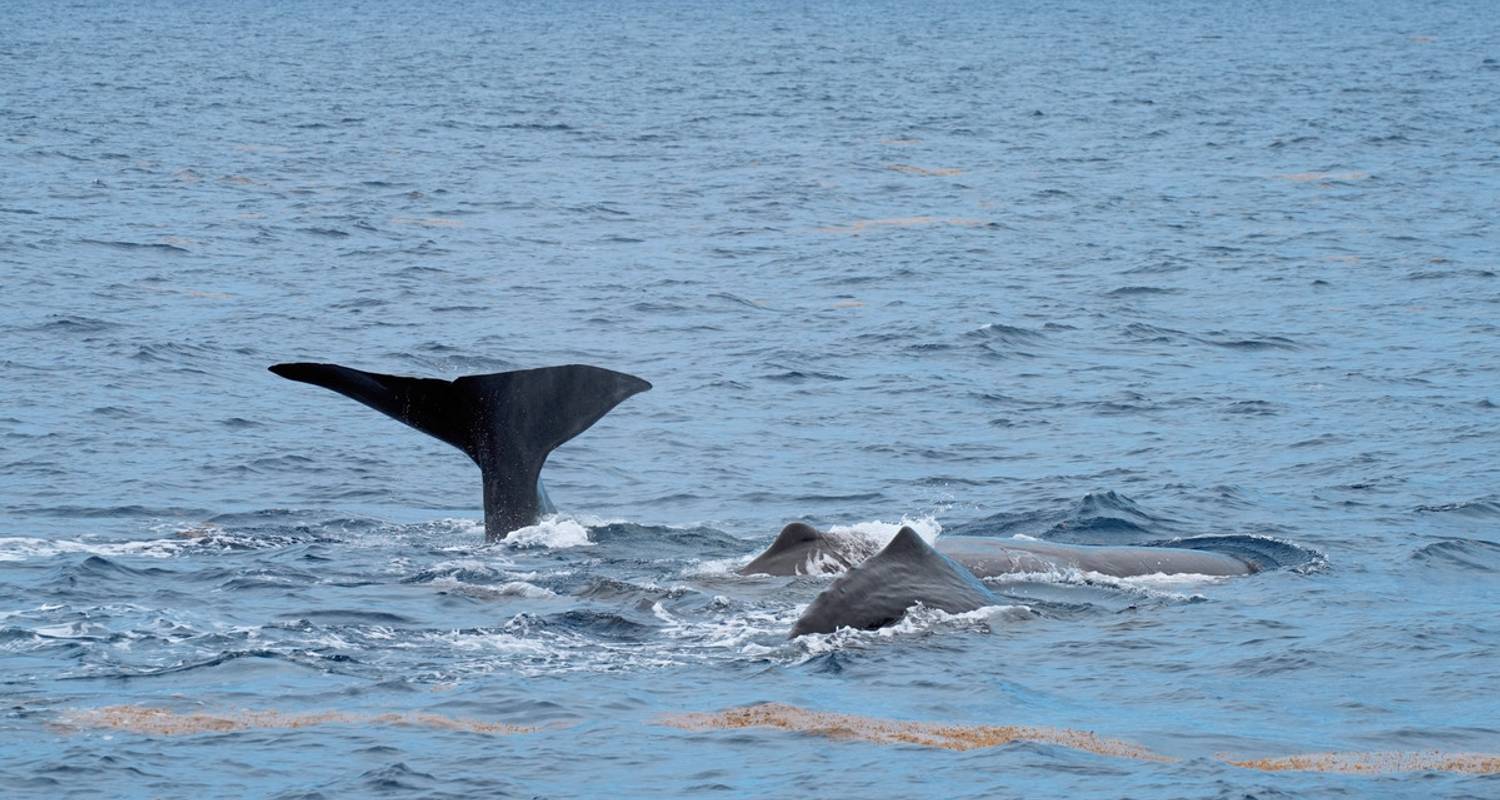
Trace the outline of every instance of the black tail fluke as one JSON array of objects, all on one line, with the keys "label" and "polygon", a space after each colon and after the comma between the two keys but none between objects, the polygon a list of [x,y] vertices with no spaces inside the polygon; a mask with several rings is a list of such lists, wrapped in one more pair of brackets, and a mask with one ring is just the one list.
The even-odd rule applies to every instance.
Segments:
[{"label": "black tail fluke", "polygon": [[487,538],[493,539],[535,522],[543,506],[538,483],[543,464],[552,450],[587,429],[620,402],[652,387],[647,381],[622,373],[585,365],[569,365],[463,377],[452,381],[376,374],[331,364],[289,363],[269,367],[278,376],[331,389],[367,405],[464,451],[479,465],[483,475]]}]

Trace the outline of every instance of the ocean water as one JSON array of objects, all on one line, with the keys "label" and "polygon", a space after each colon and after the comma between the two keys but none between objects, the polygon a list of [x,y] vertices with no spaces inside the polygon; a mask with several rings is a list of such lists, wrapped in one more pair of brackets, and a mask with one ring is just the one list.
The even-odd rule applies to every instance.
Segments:
[{"label": "ocean water", "polygon": [[[588,797],[1497,797],[1495,770],[1266,770],[1295,753],[1500,753],[1500,278],[1500,20],[1487,3],[811,4],[194,4],[9,1],[0,34],[0,784],[15,797]],[[996,583],[1006,606],[956,618],[920,611],[892,630],[786,640],[786,630],[827,579],[742,577],[732,573],[792,519],[887,538],[903,520],[923,531],[1119,544],[1216,535],[1288,548],[1288,566],[1246,578],[1116,580],[1066,573]],[[271,376],[265,366],[287,360],[333,361],[379,372],[445,377],[582,361],[642,376],[655,384],[552,455],[545,476],[561,514],[496,545],[483,543],[478,472],[459,452],[338,396]],[[680,726],[680,717],[766,703],[883,720],[1086,730],[1160,755],[1095,752],[1043,737],[966,750],[861,735],[859,725]]]}]

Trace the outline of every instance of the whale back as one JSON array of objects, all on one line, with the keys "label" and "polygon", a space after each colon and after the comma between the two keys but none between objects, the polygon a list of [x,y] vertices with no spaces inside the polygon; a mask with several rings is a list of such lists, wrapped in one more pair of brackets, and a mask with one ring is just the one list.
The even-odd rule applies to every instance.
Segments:
[{"label": "whale back", "polygon": [[810,574],[827,574],[845,571],[852,566],[852,561],[837,540],[802,522],[794,522],[787,525],[765,551],[739,570],[743,575],[760,574],[783,576]]},{"label": "whale back", "polygon": [[911,527],[903,527],[884,549],[844,574],[816,598],[794,625],[790,635],[794,637],[809,633],[829,633],[844,627],[868,630],[880,628],[898,621],[912,606],[918,604],[952,613],[960,613],[1000,603],[999,599],[965,568],[932,548]]}]

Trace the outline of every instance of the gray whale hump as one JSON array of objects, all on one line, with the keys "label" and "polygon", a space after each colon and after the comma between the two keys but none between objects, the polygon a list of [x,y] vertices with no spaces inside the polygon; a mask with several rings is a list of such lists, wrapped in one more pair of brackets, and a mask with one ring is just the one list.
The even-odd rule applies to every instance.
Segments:
[{"label": "gray whale hump", "polygon": [[794,625],[790,634],[792,638],[809,633],[830,633],[842,627],[871,630],[895,623],[917,602],[951,613],[960,613],[1000,603],[999,599],[964,567],[936,550],[910,527],[903,527],[883,550],[842,575],[813,601]]},{"label": "gray whale hump", "polygon": [[586,430],[622,401],[651,387],[650,383],[634,376],[588,365],[567,365],[461,377],[452,381],[371,373],[334,364],[284,363],[271,366],[270,371],[282,377],[327,388],[358,401],[464,451],[480,468],[483,478],[486,537],[493,540],[517,528],[532,524],[548,506],[538,483],[545,460],[555,448]]},{"label": "gray whale hump", "polygon": [[794,575],[813,573],[841,572],[853,566],[852,562],[837,543],[831,541],[827,535],[802,522],[793,522],[784,527],[766,551],[738,570],[739,574]]}]

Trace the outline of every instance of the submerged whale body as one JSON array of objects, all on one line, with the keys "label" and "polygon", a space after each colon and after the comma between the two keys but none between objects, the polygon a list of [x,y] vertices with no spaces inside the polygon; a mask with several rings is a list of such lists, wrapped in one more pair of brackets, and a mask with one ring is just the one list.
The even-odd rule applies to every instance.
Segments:
[{"label": "submerged whale body", "polygon": [[461,450],[478,465],[482,473],[486,538],[493,541],[516,529],[535,523],[541,514],[553,511],[540,482],[540,471],[552,450],[586,430],[622,401],[652,387],[648,381],[626,374],[588,365],[568,365],[461,377],[453,381],[378,374],[332,364],[284,363],[268,368],[281,377],[327,388],[358,401]]},{"label": "submerged whale body", "polygon": [[[1152,574],[1190,574],[1220,576],[1244,575],[1262,570],[1262,563],[1235,555],[1196,548],[1152,545],[1134,546],[1072,545],[1044,541],[974,536],[948,536],[939,538],[933,548],[981,578],[1020,573],[1037,573],[1074,569],[1119,577],[1130,577]],[[800,522],[788,525],[767,550],[738,571],[742,574],[794,575],[839,573],[859,563],[859,541],[820,532]]]},{"label": "submerged whale body", "polygon": [[740,574],[794,575],[844,573],[816,598],[791,629],[791,638],[809,633],[830,633],[840,628],[871,630],[892,624],[917,604],[955,614],[1001,603],[979,579],[1019,573],[1045,573],[1067,568],[1121,577],[1152,574],[1243,575],[1257,572],[1268,565],[1234,555],[1186,547],[1066,545],[1040,541],[968,536],[939,538],[935,546],[927,544],[913,529],[904,526],[882,551],[861,561],[858,541],[819,532],[802,522],[789,524],[766,551],[739,570]]}]

